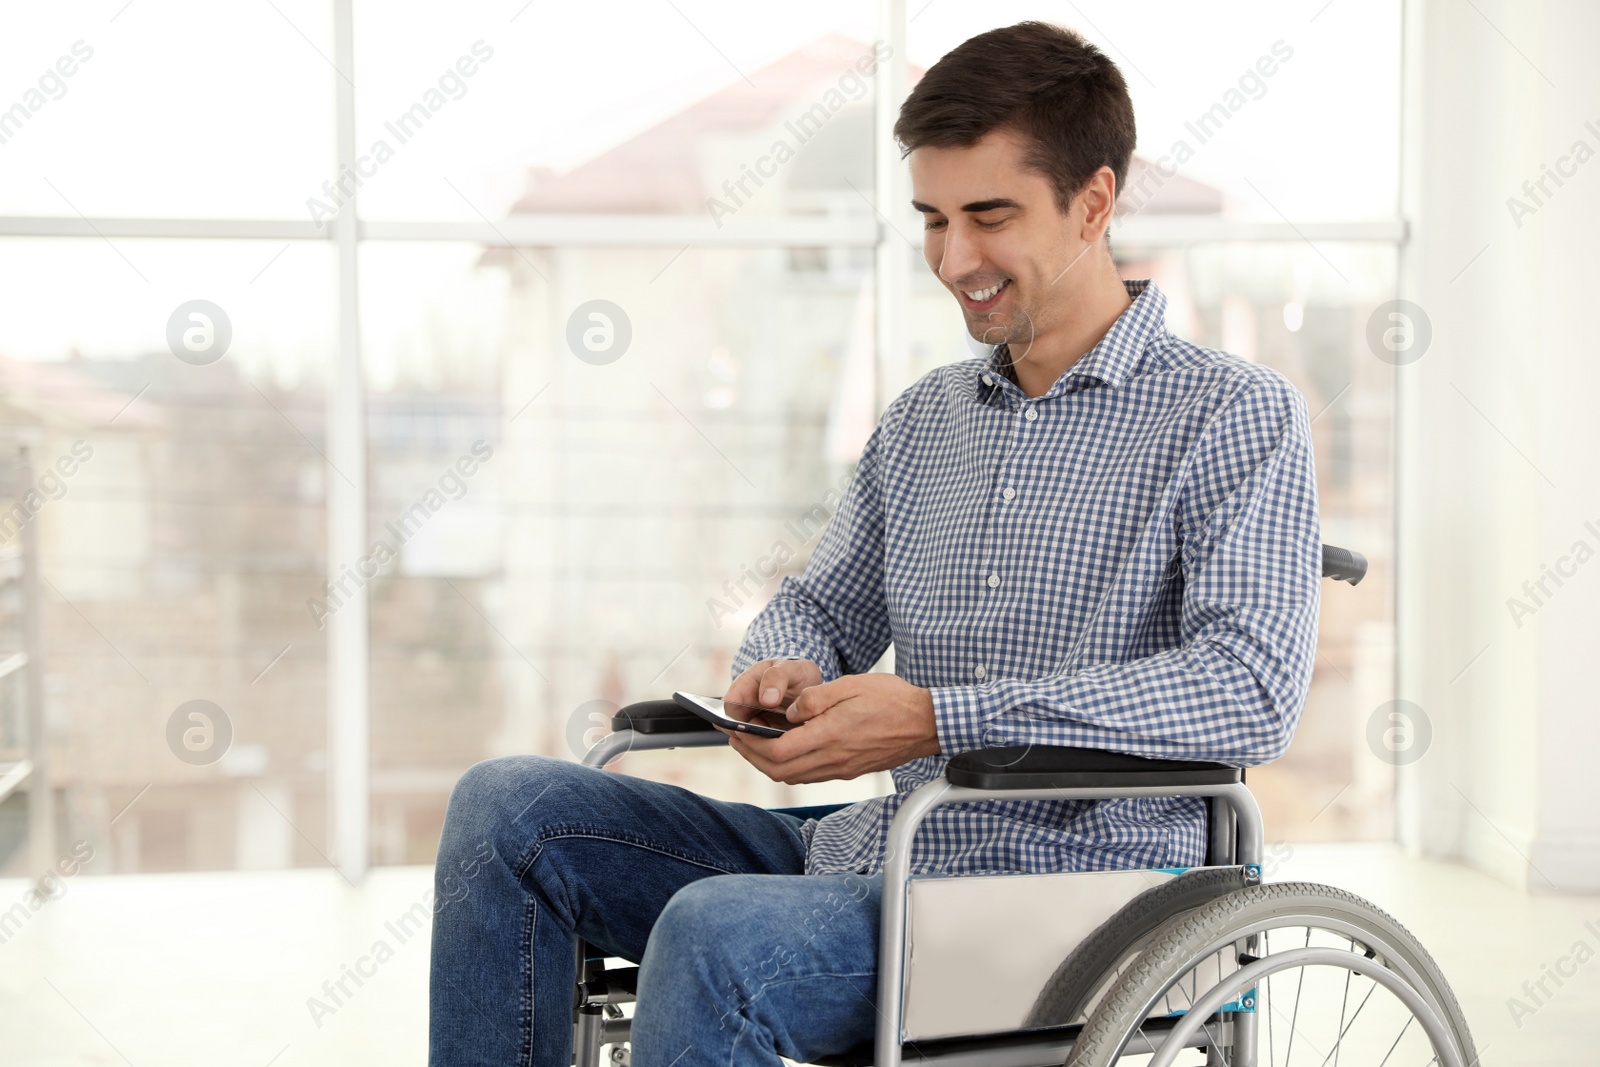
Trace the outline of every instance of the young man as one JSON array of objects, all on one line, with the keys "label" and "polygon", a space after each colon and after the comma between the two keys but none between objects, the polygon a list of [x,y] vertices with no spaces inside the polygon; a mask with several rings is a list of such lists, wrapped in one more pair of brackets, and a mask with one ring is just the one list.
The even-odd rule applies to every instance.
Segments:
[{"label": "young man", "polygon": [[[1126,83],[1109,59],[1072,32],[1028,22],[970,39],[931,68],[904,104],[894,132],[907,152],[928,265],[961,305],[971,336],[996,346],[990,356],[938,368],[895,399],[870,437],[847,495],[799,579],[787,578],[745,636],[726,699],[776,708],[800,725],[778,739],[729,733],[730,747],[775,781],[814,782],[891,769],[897,791],[813,820],[703,798],[680,788],[534,756],[491,760],[471,768],[453,793],[439,855],[431,998],[432,1064],[569,1063],[575,936],[642,965],[632,1053],[637,1067],[779,1063],[837,1053],[873,1036],[880,870],[889,822],[909,791],[941,775],[948,757],[983,746],[1066,745],[1252,765],[1280,756],[1296,727],[1312,672],[1320,592],[1320,535],[1306,404],[1276,371],[1173,338],[1155,285],[1118,279],[1105,236],[1136,139]],[[937,808],[918,832],[911,867],[952,873],[1151,867],[1203,863],[1206,816],[1194,797],[983,804]],[[864,674],[894,642],[897,674]]]}]

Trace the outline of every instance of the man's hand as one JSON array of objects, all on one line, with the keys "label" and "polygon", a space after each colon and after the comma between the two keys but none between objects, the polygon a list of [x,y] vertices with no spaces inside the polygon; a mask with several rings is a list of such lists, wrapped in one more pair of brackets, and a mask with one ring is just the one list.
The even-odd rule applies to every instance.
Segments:
[{"label": "man's hand", "polygon": [[807,660],[790,659],[786,660],[765,660],[752,664],[731,685],[722,698],[727,702],[770,708],[780,715],[806,688],[822,684],[821,668],[815,663]]},{"label": "man's hand", "polygon": [[[777,739],[721,729],[730,739],[730,746],[772,780],[790,784],[852,779],[866,773],[895,768],[916,757],[939,754],[931,692],[889,674],[849,675],[821,685],[819,670],[815,682],[801,689],[786,711],[788,719],[802,723]],[[726,698],[732,701],[747,677],[763,665],[758,663],[737,680]],[[804,661],[781,661],[789,666]]]}]

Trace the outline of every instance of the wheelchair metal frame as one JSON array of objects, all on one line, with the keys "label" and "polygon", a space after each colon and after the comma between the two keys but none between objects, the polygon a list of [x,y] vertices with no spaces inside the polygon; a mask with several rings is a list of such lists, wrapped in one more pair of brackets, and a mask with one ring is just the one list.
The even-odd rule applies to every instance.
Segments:
[{"label": "wheelchair metal frame", "polygon": [[[899,1067],[905,1057],[901,1005],[906,959],[907,894],[912,840],[923,819],[940,805],[981,800],[1095,800],[1134,797],[1200,796],[1210,799],[1207,863],[1214,865],[1260,864],[1264,848],[1261,811],[1242,779],[1204,784],[1184,783],[978,787],[958,784],[947,776],[920,786],[906,799],[891,824],[883,873],[884,890],[880,923],[877,1006],[880,1019],[874,1038],[874,1067]],[[1076,1039],[1062,1028],[978,1036],[937,1050],[913,1049],[917,1061],[992,1067],[1020,1067],[1062,1059]],[[613,719],[614,730],[586,753],[582,763],[600,769],[625,752],[727,744],[723,735],[698,722],[686,730],[630,728],[639,721],[621,713]],[[577,1067],[595,1067],[602,1045],[627,1040],[632,1020],[604,1018],[604,1009],[633,998],[624,991],[586,990],[576,1007],[574,1046]],[[1255,1067],[1257,1017],[1253,1011],[1231,1013],[1222,1024],[1222,1038],[1188,1042],[1208,1047],[1208,1062],[1220,1062],[1219,1045],[1230,1047],[1228,1062],[1239,1067]],[[1367,571],[1367,559],[1357,552],[1324,543],[1321,548],[1322,577],[1358,584]],[[1126,1048],[1129,1055],[1156,1051],[1152,1035],[1142,1035]],[[588,983],[586,947],[580,939],[576,949],[580,988]],[[1259,945],[1257,934],[1243,939],[1246,949],[1253,954]],[[993,1044],[1021,1034],[1025,1040]],[[1145,780],[1166,772],[1152,768]],[[1061,776],[1045,771],[1044,778]]]},{"label": "wheelchair metal frame", "polygon": [[[942,777],[914,789],[891,822],[886,855],[878,957],[877,1028],[874,1040],[874,1067],[899,1067],[904,1060],[900,994],[906,959],[906,893],[910,876],[911,845],[920,824],[932,810],[946,804],[983,800],[1091,800],[1131,797],[1201,796],[1210,799],[1210,863],[1260,864],[1263,853],[1262,812],[1245,784],[1008,788],[978,788],[959,786]],[[585,754],[583,765],[600,768],[627,752],[726,745],[726,737],[717,731],[656,733],[622,730],[607,735]],[[1071,1036],[1041,1030],[1038,1042],[1003,1051],[957,1050],[948,1055],[918,1053],[918,1062],[996,1066],[1038,1063],[1040,1054],[1053,1055],[1070,1050]],[[576,1067],[593,1067],[603,1045],[627,1039],[632,1020],[604,1018],[601,1003],[579,1008],[574,1043]],[[1233,1054],[1227,1061],[1240,1067],[1254,1067],[1256,1015],[1241,1012],[1233,1016],[1227,1038]],[[579,980],[583,981],[585,948],[579,943]],[[1156,1051],[1152,1048],[1129,1047],[1129,1054]]]}]

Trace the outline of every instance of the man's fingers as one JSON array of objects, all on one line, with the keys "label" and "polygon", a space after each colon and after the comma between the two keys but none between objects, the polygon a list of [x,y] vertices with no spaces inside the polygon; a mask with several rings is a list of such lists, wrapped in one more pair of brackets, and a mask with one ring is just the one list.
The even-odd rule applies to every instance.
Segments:
[{"label": "man's fingers", "polygon": [[792,756],[786,754],[781,756],[770,746],[789,738],[773,739],[737,735],[731,739],[731,744],[754,767],[772,780],[793,784],[829,779],[825,769],[830,758],[826,749],[808,748]]},{"label": "man's fingers", "polygon": [[723,698],[725,702],[748,704],[757,704],[757,692],[759,680],[753,672],[747,671],[734,680],[725,693]]},{"label": "man's fingers", "polygon": [[[780,705],[790,684],[785,669],[788,661],[761,661],[746,669],[728,688],[724,697],[725,701],[755,706],[776,707]],[[770,691],[776,689],[778,697],[770,700]]]},{"label": "man's fingers", "polygon": [[800,673],[798,662],[784,661],[773,665],[762,675],[759,697],[759,703],[763,706],[776,708],[782,705],[793,689]]},{"label": "man's fingers", "polygon": [[802,690],[790,706],[788,714],[791,721],[804,722],[819,715],[827,703],[826,694],[820,691],[826,689],[826,684],[821,686],[812,686]]},{"label": "man's fingers", "polygon": [[776,708],[797,695],[807,686],[820,679],[820,669],[808,661],[798,660],[782,660],[774,663],[761,674],[757,703],[762,706]]},{"label": "man's fingers", "polygon": [[747,702],[757,706],[775,707],[781,698],[781,691],[784,685],[779,664],[774,664],[765,667],[754,681],[754,691]]},{"label": "man's fingers", "polygon": [[810,686],[802,690],[790,708],[790,720],[801,722],[814,718],[854,694],[856,684],[852,677],[847,676],[831,682]]},{"label": "man's fingers", "polygon": [[742,733],[738,740],[743,748],[754,752],[773,763],[782,763],[793,760],[813,751],[826,747],[830,742],[830,738],[820,724],[809,724],[801,728],[788,729],[781,737],[771,738]]}]

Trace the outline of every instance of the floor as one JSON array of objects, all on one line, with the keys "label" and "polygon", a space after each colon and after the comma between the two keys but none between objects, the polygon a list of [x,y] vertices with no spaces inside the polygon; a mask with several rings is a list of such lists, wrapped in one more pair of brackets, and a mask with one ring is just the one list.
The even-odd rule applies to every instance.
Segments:
[{"label": "floor", "polygon": [[[80,1065],[290,1067],[357,1064],[418,1065],[425,1063],[427,931],[408,935],[398,922],[424,897],[430,868],[380,868],[358,889],[326,870],[67,878],[59,895],[22,919],[14,908],[28,887],[20,881],[0,881],[0,917],[12,915],[11,926],[0,925],[0,1061],[20,1067]],[[1325,881],[1367,896],[1412,928],[1451,978],[1487,1063],[1504,1067],[1599,1062],[1592,1035],[1600,1004],[1600,897],[1527,896],[1483,875],[1459,867],[1407,858],[1387,846],[1279,845],[1272,879]],[[383,962],[362,964],[371,976],[335,1007],[322,987],[368,956]],[[1542,980],[1549,995],[1532,999],[1523,984]],[[1557,969],[1573,974],[1556,982],[1545,976]]]}]

